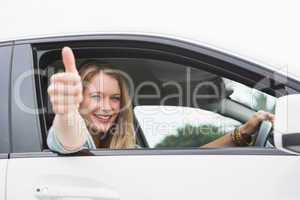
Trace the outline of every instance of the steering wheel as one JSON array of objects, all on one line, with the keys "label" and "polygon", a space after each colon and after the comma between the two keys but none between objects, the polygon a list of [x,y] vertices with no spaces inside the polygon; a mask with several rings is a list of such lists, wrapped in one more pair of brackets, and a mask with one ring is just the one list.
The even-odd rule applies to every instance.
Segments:
[{"label": "steering wheel", "polygon": [[265,147],[266,143],[267,143],[268,137],[271,131],[272,127],[272,123],[269,121],[265,121],[267,120],[263,121],[262,121],[258,129],[255,134],[256,136],[255,142],[253,146],[261,147]]}]

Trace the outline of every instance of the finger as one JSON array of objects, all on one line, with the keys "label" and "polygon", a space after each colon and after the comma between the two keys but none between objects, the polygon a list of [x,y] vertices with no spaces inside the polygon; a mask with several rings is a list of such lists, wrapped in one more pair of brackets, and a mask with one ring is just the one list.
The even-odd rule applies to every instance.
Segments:
[{"label": "finger", "polygon": [[64,114],[72,112],[75,112],[78,108],[78,106],[76,105],[70,105],[72,106],[66,105],[55,105],[54,107],[53,105],[53,110],[55,114]]},{"label": "finger", "polygon": [[80,83],[81,83],[81,78],[78,74],[70,73],[62,72],[64,73],[60,73],[54,74],[52,77],[51,75],[50,82],[53,83],[59,82],[63,83],[73,85]]},{"label": "finger", "polygon": [[275,116],[271,113],[264,111],[262,111],[262,110],[258,112],[258,117],[260,121],[267,120],[273,123],[274,121]]},{"label": "finger", "polygon": [[272,114],[268,112],[264,111],[262,111],[261,113],[261,117],[262,116],[264,120],[268,120],[272,118]]},{"label": "finger", "polygon": [[77,105],[82,101],[81,96],[71,96],[59,95],[55,95],[50,97],[51,103],[56,105]]},{"label": "finger", "polygon": [[274,123],[275,117],[275,115],[271,113],[268,113],[268,120],[273,123]]},{"label": "finger", "polygon": [[75,59],[73,52],[70,47],[64,47],[62,50],[62,57],[66,73],[67,72],[74,73],[78,74],[78,72],[76,68]]},{"label": "finger", "polygon": [[71,85],[67,85],[60,83],[54,83],[56,84],[52,84],[49,86],[47,91],[50,96],[55,95],[66,95],[77,96],[82,95],[82,86],[81,84]]},{"label": "finger", "polygon": [[259,123],[264,120],[264,115],[262,111],[259,111],[255,113],[254,114],[252,119],[258,123]]}]

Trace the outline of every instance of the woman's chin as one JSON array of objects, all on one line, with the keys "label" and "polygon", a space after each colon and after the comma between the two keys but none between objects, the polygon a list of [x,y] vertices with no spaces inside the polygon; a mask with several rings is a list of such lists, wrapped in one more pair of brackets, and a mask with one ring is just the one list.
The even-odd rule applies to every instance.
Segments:
[{"label": "woman's chin", "polygon": [[105,133],[110,129],[111,125],[111,123],[108,123],[102,124],[91,122],[93,123],[90,123],[88,127],[89,131],[92,135],[99,135],[103,133]]},{"label": "woman's chin", "polygon": [[89,126],[91,134],[95,135],[99,135],[100,134],[105,133],[110,129],[113,124],[113,119],[117,118],[116,117],[112,117],[109,121],[103,122],[95,117],[93,116],[92,116],[89,121],[91,122]]},{"label": "woman's chin", "polygon": [[111,122],[102,123],[96,122],[98,123],[94,123],[95,126],[99,132],[107,132],[110,128],[112,124]]}]

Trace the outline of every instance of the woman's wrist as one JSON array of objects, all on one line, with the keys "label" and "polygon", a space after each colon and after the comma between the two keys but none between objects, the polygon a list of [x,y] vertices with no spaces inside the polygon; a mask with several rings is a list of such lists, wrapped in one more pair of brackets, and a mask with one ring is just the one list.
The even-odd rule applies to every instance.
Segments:
[{"label": "woman's wrist", "polygon": [[56,136],[60,143],[65,147],[69,149],[74,149],[81,147],[84,143],[86,139],[86,135],[88,132],[84,121],[78,111],[75,112],[63,114],[56,114],[56,115],[53,122],[53,127],[55,131]]},{"label": "woman's wrist", "polygon": [[247,124],[244,124],[240,126],[239,129],[240,134],[244,136],[250,136],[252,134],[248,127],[247,128]]},{"label": "woman's wrist", "polygon": [[237,146],[251,146],[253,143],[252,137],[251,136],[245,127],[241,127],[243,126],[233,129],[235,130],[231,133],[231,139],[233,143]]}]

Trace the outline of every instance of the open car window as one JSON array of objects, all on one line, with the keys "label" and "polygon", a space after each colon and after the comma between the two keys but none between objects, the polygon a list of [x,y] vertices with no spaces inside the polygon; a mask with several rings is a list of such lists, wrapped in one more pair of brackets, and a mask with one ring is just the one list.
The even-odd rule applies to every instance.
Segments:
[{"label": "open car window", "polygon": [[[118,53],[103,53],[104,50],[91,49],[87,48],[75,48],[76,62],[78,68],[85,62],[90,59],[95,60],[100,63],[109,64],[115,69],[124,72],[128,79],[130,96],[133,104],[135,118],[134,126],[137,138],[137,143],[140,147],[161,148],[190,148],[199,147],[220,137],[244,123],[250,118],[252,114],[259,110],[263,110],[273,112],[275,108],[275,103],[276,97],[267,94],[258,90],[251,86],[247,86],[250,78],[245,74],[242,76],[238,74],[238,82],[230,70],[226,71],[226,67],[218,66],[208,65],[204,62],[187,62],[182,59],[157,56],[148,57],[144,54],[124,52],[119,54],[122,50],[118,48]],[[46,138],[47,132],[51,126],[54,118],[54,115],[47,92],[47,88],[49,84],[49,79],[53,74],[63,70],[63,66],[60,55],[60,48],[51,50],[44,50],[38,53],[39,60],[37,68],[43,71],[45,75],[38,77],[37,84],[41,86],[37,91],[40,105],[45,108],[40,118],[42,123],[42,130]]]}]

